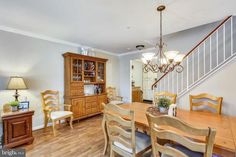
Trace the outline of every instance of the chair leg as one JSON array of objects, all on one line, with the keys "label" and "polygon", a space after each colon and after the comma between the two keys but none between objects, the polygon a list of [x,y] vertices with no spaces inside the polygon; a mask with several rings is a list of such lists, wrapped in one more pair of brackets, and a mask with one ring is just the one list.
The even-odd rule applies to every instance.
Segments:
[{"label": "chair leg", "polygon": [[161,153],[159,151],[158,155],[156,155],[156,154],[152,148],[152,156],[156,157],[154,156],[159,156],[161,157]]},{"label": "chair leg", "polygon": [[48,119],[47,115],[45,115],[44,120],[44,132],[46,130],[48,123]]},{"label": "chair leg", "polygon": [[116,157],[114,156],[114,152],[111,148],[110,150],[110,157]]},{"label": "chair leg", "polygon": [[70,126],[72,130],[73,128],[73,124],[72,126],[73,122],[73,114],[70,118]]},{"label": "chair leg", "polygon": [[103,152],[103,155],[105,155],[108,148],[108,138],[107,133],[106,124],[104,119],[103,117],[102,125],[102,129],[104,134],[105,144]]},{"label": "chair leg", "polygon": [[52,120],[53,133],[55,137],[56,135],[56,129],[55,131],[56,127],[55,129],[56,123],[56,121]]}]

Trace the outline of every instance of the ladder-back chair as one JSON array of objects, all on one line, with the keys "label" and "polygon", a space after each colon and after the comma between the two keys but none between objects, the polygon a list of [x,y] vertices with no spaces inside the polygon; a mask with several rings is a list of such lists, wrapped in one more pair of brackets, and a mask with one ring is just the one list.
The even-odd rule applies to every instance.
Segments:
[{"label": "ladder-back chair", "polygon": [[110,156],[113,157],[115,152],[116,153],[125,157],[134,157],[139,156],[149,149],[151,148],[150,137],[147,135],[143,133],[135,131],[134,115],[134,111],[124,109],[114,104],[106,104],[104,110],[104,114],[107,131],[110,147]]},{"label": "ladder-back chair", "polygon": [[223,97],[219,97],[213,96],[209,94],[205,93],[201,93],[203,94],[195,95],[191,95],[189,96],[190,104],[190,110],[193,111],[195,107],[197,111],[198,110],[201,110],[206,111],[206,109],[209,111],[215,112],[219,114],[221,114],[221,110],[222,106]]},{"label": "ladder-back chair", "polygon": [[49,121],[52,121],[53,131],[54,136],[56,135],[56,131],[55,128],[56,122],[61,120],[65,119],[70,118],[70,127],[73,128],[72,124],[73,118],[73,113],[70,111],[71,105],[64,104],[64,111],[60,110],[59,97],[59,93],[60,92],[51,90],[47,90],[41,93],[42,101],[42,106],[44,114],[44,128],[46,129],[47,126]]},{"label": "ladder-back chair", "polygon": [[[214,141],[216,133],[216,130],[212,128],[196,128],[186,123],[175,117],[171,117],[167,115],[161,116],[154,116],[150,113],[147,112],[146,114],[148,121],[150,129],[152,145],[153,152],[153,156],[155,157],[161,154],[161,157],[198,157],[202,156],[206,157],[210,157],[212,156]],[[205,137],[205,141],[201,142],[197,141],[194,141],[189,138],[185,137],[182,133],[189,135],[197,136],[201,137]],[[164,144],[162,144],[158,143],[158,140],[164,140],[171,141]],[[173,128],[177,130],[175,130],[171,129]]]}]

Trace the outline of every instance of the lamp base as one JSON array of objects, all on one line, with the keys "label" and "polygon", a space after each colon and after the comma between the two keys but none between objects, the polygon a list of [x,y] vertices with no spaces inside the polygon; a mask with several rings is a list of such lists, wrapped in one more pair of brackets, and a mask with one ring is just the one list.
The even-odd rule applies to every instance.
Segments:
[{"label": "lamp base", "polygon": [[16,90],[15,94],[12,96],[15,97],[15,101],[18,101],[18,97],[21,95],[18,94],[18,90]]}]

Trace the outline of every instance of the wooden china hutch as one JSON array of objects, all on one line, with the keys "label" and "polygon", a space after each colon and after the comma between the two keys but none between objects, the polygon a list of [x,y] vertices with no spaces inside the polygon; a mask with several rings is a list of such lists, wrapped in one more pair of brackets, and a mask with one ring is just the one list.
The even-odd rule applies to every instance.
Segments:
[{"label": "wooden china hutch", "polygon": [[89,56],[82,55],[69,52],[63,53],[64,59],[64,81],[65,79],[64,86],[64,99],[66,104],[72,104],[72,111],[74,115],[74,120],[76,120],[84,118],[98,114],[100,114],[103,108],[101,104],[107,102],[106,87],[106,63],[107,59],[100,58]]}]

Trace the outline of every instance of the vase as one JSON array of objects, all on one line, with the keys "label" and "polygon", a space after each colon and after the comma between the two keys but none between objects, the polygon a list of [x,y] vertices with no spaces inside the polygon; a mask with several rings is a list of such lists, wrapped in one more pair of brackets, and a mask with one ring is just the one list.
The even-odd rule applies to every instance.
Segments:
[{"label": "vase", "polygon": [[18,106],[11,106],[12,113],[13,112],[19,111],[18,110]]},{"label": "vase", "polygon": [[167,113],[168,109],[163,107],[159,107],[160,114],[161,113]]}]

